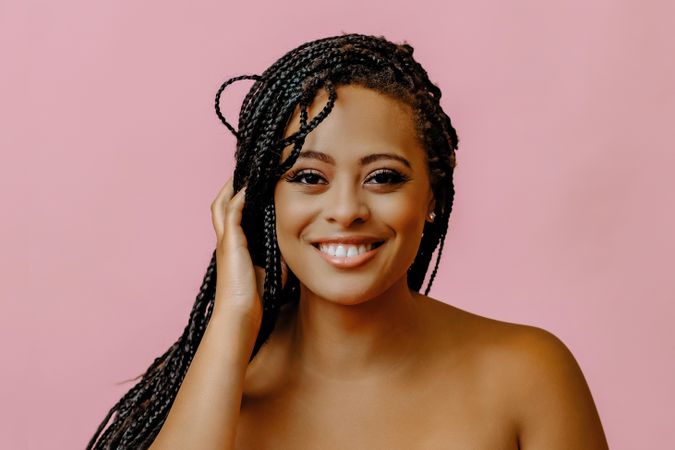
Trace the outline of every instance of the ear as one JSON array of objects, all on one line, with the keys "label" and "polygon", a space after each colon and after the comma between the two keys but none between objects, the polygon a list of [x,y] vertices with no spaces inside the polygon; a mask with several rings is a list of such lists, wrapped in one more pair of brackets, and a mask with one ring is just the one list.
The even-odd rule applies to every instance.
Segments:
[{"label": "ear", "polygon": [[430,198],[427,205],[427,214],[428,216],[431,212],[435,211],[435,204],[436,206],[435,197],[432,191],[430,189]]}]

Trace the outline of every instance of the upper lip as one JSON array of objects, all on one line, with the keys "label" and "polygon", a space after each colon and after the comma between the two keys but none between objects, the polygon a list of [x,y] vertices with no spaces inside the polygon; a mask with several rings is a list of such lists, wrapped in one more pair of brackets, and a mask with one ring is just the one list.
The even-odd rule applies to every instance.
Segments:
[{"label": "upper lip", "polygon": [[385,240],[379,237],[363,235],[335,235],[326,237],[314,239],[310,243],[314,245],[319,244],[329,244],[327,243],[342,244],[365,245]]}]

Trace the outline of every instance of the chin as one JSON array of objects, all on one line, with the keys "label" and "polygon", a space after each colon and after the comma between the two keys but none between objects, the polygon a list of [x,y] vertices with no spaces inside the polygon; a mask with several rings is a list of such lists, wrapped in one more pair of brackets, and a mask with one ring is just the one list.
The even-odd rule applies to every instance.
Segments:
[{"label": "chin", "polygon": [[343,305],[354,305],[366,302],[380,293],[381,289],[374,289],[374,286],[371,284],[360,289],[354,282],[347,290],[344,283],[339,283],[337,279],[333,282],[328,285],[318,286],[312,286],[304,285],[304,288],[310,293],[332,303]]}]

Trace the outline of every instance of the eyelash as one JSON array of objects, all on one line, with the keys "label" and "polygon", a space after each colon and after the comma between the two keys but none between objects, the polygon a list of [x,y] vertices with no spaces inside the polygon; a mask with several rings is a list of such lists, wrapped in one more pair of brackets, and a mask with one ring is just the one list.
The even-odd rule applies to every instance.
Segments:
[{"label": "eyelash", "polygon": [[[395,170],[389,169],[379,169],[367,178],[369,180],[378,176],[384,174],[394,179],[394,181],[382,183],[374,183],[380,185],[398,185],[409,181],[409,177]],[[298,181],[308,176],[313,176],[323,178],[314,169],[296,169],[284,177],[285,180],[289,182],[313,186],[317,184],[309,183]]]}]

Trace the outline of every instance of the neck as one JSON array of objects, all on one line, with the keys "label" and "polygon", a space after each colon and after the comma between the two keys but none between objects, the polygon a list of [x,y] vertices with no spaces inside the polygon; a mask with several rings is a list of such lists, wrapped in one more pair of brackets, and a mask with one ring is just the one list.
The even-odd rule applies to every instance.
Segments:
[{"label": "neck", "polygon": [[343,305],[320,297],[302,285],[300,298],[292,325],[291,351],[300,374],[326,380],[342,381],[378,377],[405,367],[413,361],[419,350],[420,322],[420,295],[409,290],[404,276],[382,294],[358,304]]}]

